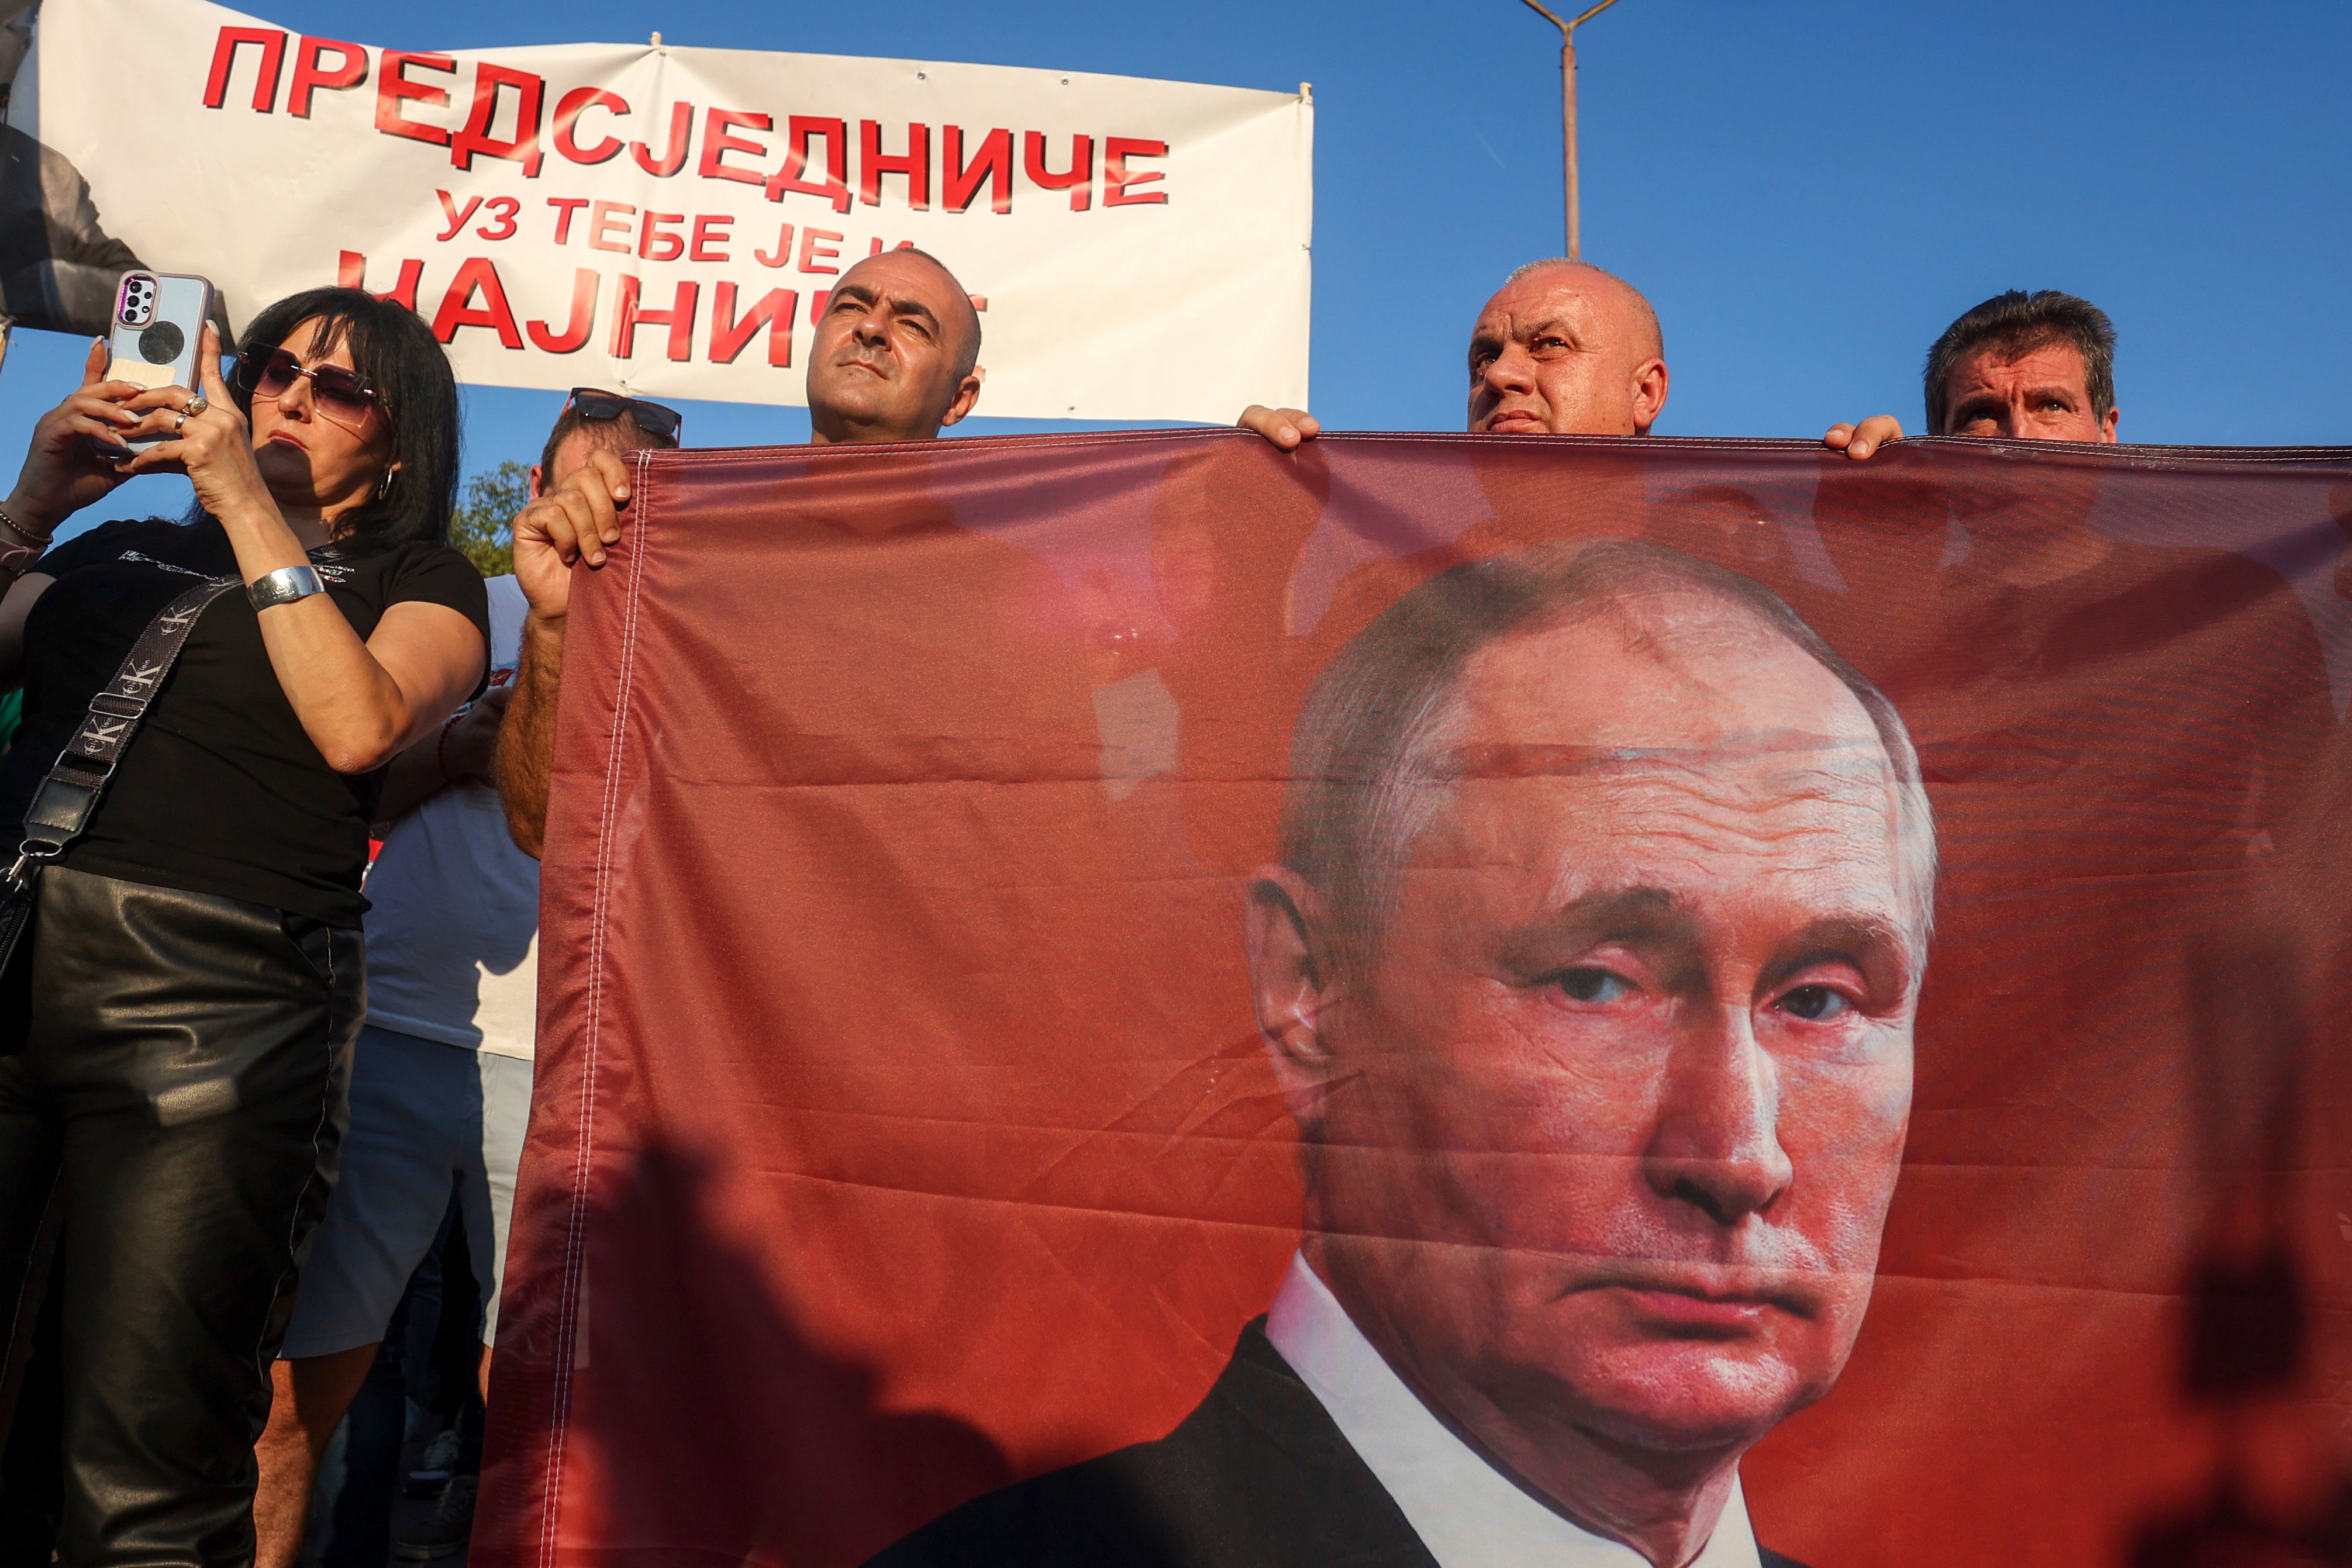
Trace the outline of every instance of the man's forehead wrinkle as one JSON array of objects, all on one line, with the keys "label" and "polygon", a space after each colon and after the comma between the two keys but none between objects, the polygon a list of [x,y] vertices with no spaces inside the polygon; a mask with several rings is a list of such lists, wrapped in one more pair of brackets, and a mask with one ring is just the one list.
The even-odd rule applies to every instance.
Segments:
[{"label": "man's forehead wrinkle", "polygon": [[1742,674],[1750,680],[1767,665],[1792,661],[1813,680],[1829,674],[1812,658],[1766,622],[1752,608],[1672,583],[1620,590],[1581,613],[1557,622],[1561,627],[1599,620],[1616,632],[1625,650],[1686,664],[1738,657],[1748,667]]},{"label": "man's forehead wrinkle", "polygon": [[[1891,781],[1851,774],[1794,776],[1764,791],[1701,768],[1675,774],[1590,778],[1556,789],[1549,783],[1509,780],[1453,792],[1415,846],[1410,871],[1420,876],[1503,872],[1520,881],[1530,873],[1549,882],[1559,897],[1644,866],[1662,884],[1693,888],[1719,884],[1727,873],[1853,883],[1883,880],[1893,885],[1904,882],[1902,830]],[[1544,793],[1522,798],[1530,787]]]},{"label": "man's forehead wrinkle", "polygon": [[1540,778],[1641,779],[1644,777],[1712,779],[1727,767],[1778,760],[1787,765],[1780,772],[1763,775],[1759,782],[1797,787],[1800,780],[1838,779],[1849,789],[1865,780],[1874,789],[1892,781],[1892,767],[1874,731],[1851,735],[1786,729],[1738,732],[1700,743],[1647,746],[1562,742],[1456,740],[1444,751],[1441,772],[1458,782]]},{"label": "man's forehead wrinkle", "polygon": [[[1926,912],[1902,809],[1900,780],[1874,735],[1780,768],[1749,768],[1736,774],[1689,751],[1624,758],[1592,747],[1561,769],[1508,769],[1455,782],[1415,843],[1405,868],[1410,882],[1435,889],[1446,879],[1505,873],[1530,895],[1559,904],[1625,875],[1696,891],[1719,885],[1732,867],[1762,870],[1772,882],[1858,899],[1920,937]],[[1540,892],[1526,887],[1530,873],[1544,885]],[[1768,748],[1759,758],[1769,763],[1780,754]]]},{"label": "man's forehead wrinkle", "polygon": [[915,295],[862,281],[849,281],[834,290],[835,294],[845,296],[856,302],[870,305],[886,305],[895,313],[919,316],[936,320],[936,313],[929,305]]},{"label": "man's forehead wrinkle", "polygon": [[1545,287],[1544,298],[1566,297],[1581,304],[1587,319],[1598,320],[1604,312],[1619,312],[1623,318],[1625,345],[1638,353],[1656,353],[1661,346],[1654,340],[1654,314],[1633,286],[1604,270],[1565,263],[1530,275],[1513,287],[1523,288]]},{"label": "man's forehead wrinkle", "polygon": [[[1649,596],[1649,608],[1631,602],[1499,639],[1474,655],[1459,685],[1456,702],[1465,711],[1465,738],[1516,742],[1531,729],[1556,738],[1564,728],[1579,741],[1634,747],[1722,740],[1761,731],[1826,737],[1884,757],[1884,744],[1863,702],[1831,671],[1754,621],[1742,609],[1670,593]],[[1608,645],[1598,650],[1578,635],[1600,629]]]},{"label": "man's forehead wrinkle", "polygon": [[1531,854],[1503,839],[1486,838],[1479,847],[1501,868],[1528,862],[1551,862],[1552,880],[1560,885],[1590,886],[1592,877],[1618,874],[1612,868],[1630,863],[1647,867],[1662,880],[1683,885],[1709,885],[1757,876],[1843,882],[1896,878],[1896,838],[1892,822],[1874,802],[1836,801],[1826,810],[1809,810],[1810,802],[1785,802],[1777,809],[1759,810],[1749,802],[1648,791],[1639,802],[1593,813],[1612,819],[1614,831],[1596,840],[1562,841]]},{"label": "man's forehead wrinkle", "polygon": [[1496,646],[1522,644],[1597,623],[1607,626],[1627,651],[1660,650],[1690,657],[1738,653],[1754,655],[1759,662],[1788,653],[1812,666],[1812,661],[1766,625],[1754,610],[1677,582],[1635,583],[1567,605],[1496,641]]},{"label": "man's forehead wrinkle", "polygon": [[938,281],[950,298],[961,296],[961,285],[946,269],[928,258],[909,256],[901,252],[887,251],[862,259],[842,277],[840,287],[873,293],[886,288],[895,300],[906,300],[935,313],[934,308],[920,301],[912,290],[920,286],[911,279],[882,286],[866,280],[866,277],[889,278],[905,276],[895,269],[911,265],[919,267],[925,275]]},{"label": "man's forehead wrinkle", "polygon": [[1580,323],[1574,319],[1573,313],[1555,308],[1548,308],[1542,311],[1514,319],[1514,337],[1520,341],[1528,341],[1548,333],[1558,333],[1570,339],[1573,345],[1580,349],[1586,347],[1588,336]]}]

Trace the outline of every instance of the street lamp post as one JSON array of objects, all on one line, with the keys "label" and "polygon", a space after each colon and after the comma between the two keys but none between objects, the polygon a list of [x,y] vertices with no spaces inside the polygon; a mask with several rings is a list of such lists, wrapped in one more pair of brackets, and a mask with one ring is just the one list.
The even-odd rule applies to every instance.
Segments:
[{"label": "street lamp post", "polygon": [[1617,0],[1600,0],[1571,20],[1564,21],[1538,0],[1523,1],[1559,28],[1562,37],[1561,65],[1564,157],[1565,225],[1568,257],[1572,261],[1580,260],[1580,227],[1579,209],[1579,183],[1574,29],[1611,5]]}]

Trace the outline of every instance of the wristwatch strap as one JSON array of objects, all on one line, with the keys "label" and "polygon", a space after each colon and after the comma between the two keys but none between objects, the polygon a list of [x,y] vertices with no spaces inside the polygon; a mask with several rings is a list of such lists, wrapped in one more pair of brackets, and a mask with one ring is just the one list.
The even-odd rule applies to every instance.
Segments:
[{"label": "wristwatch strap", "polygon": [[247,594],[257,612],[291,602],[324,591],[325,586],[315,568],[306,564],[277,569],[262,575],[248,585]]}]

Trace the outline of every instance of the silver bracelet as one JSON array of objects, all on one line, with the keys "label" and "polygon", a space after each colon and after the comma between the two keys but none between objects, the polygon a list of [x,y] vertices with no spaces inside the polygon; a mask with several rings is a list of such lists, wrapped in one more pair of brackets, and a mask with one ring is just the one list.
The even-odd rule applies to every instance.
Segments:
[{"label": "silver bracelet", "polygon": [[16,521],[4,507],[0,507],[0,526],[4,526],[17,537],[38,549],[44,549],[53,540],[53,535],[36,533]]},{"label": "silver bracelet", "polygon": [[324,591],[325,586],[315,568],[308,564],[280,568],[263,574],[247,585],[247,596],[257,612],[294,601]]}]

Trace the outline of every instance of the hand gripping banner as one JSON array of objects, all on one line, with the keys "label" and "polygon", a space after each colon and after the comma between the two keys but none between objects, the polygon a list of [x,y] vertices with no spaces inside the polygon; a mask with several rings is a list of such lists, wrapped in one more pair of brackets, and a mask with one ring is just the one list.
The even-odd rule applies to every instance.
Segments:
[{"label": "hand gripping banner", "polygon": [[558,390],[588,383],[652,395],[800,404],[812,329],[835,277],[870,253],[912,244],[946,262],[982,312],[983,413],[1052,418],[1228,420],[1254,400],[1306,406],[1313,108],[1308,96],[1028,68],[640,45],[571,45],[467,52],[405,51],[308,35],[197,0],[0,0],[0,81],[11,79],[0,161],[0,304],[33,327],[102,332],[120,271],[138,266],[211,277],[235,326],[293,291],[341,281],[400,298],[430,321],[463,382]]},{"label": "hand gripping banner", "polygon": [[2352,455],[1907,441],[1863,465],[1798,443],[1337,436],[1286,456],[1246,434],[1195,433],[640,455],[635,523],[572,613],[545,883],[541,1078],[503,1310],[478,1562],[503,1564],[1589,1564],[2042,1565],[2344,1562],[2352,1405],[2351,1040]]}]

